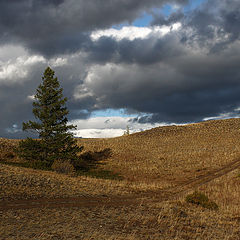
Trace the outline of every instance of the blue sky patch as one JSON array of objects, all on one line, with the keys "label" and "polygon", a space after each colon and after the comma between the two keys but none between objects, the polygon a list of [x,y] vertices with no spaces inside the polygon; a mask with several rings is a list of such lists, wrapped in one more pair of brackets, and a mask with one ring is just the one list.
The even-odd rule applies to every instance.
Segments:
[{"label": "blue sky patch", "polygon": [[[144,12],[146,13],[144,13],[132,23],[127,22],[121,23],[123,24],[114,25],[113,28],[118,29],[120,29],[125,26],[148,27],[153,19],[153,17],[151,13]],[[153,12],[156,14],[160,12],[166,16],[167,17],[177,9],[171,4],[165,4],[162,8],[158,8],[152,9],[152,13]],[[203,3],[207,1],[208,0],[189,0],[189,4],[184,8],[184,12],[186,13],[193,10],[197,8]]]},{"label": "blue sky patch", "polygon": [[[126,114],[124,109],[108,109],[104,110],[98,110],[93,112],[91,116],[92,117],[124,117],[129,116],[129,114]],[[132,116],[133,116],[135,115],[130,115]]]}]

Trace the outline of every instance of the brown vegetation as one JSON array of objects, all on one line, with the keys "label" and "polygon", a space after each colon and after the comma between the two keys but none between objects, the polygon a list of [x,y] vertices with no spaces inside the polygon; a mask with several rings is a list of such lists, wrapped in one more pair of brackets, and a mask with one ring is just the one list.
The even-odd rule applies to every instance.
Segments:
[{"label": "brown vegetation", "polygon": [[[95,203],[91,206],[82,204],[80,208],[73,205],[58,205],[65,208],[51,209],[47,208],[35,209],[14,209],[0,212],[0,221],[3,223],[0,228],[0,235],[5,239],[163,239],[240,239],[240,167],[240,119],[230,119],[228,120],[210,121],[182,126],[176,126],[162,127],[143,132],[111,139],[79,139],[79,146],[84,145],[84,152],[99,152],[107,148],[111,149],[111,157],[99,167],[120,174],[124,180],[111,180],[97,179],[83,176],[73,177],[53,172],[34,170],[0,164],[0,198],[2,202],[15,199],[64,198],[86,198],[88,202],[95,198]],[[195,191],[202,192],[220,208],[216,210],[209,210],[185,201],[185,196]],[[0,139],[0,161],[18,162],[11,147],[17,144],[17,140]],[[126,204],[120,204],[121,199],[127,199]]]}]

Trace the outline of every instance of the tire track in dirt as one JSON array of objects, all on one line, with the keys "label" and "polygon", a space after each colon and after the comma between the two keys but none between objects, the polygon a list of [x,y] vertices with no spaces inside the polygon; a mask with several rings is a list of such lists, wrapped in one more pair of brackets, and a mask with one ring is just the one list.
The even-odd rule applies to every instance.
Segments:
[{"label": "tire track in dirt", "polygon": [[13,209],[21,209],[44,208],[49,208],[72,207],[97,207],[99,206],[116,207],[134,205],[145,203],[150,201],[153,202],[157,201],[159,202],[168,200],[172,200],[176,198],[180,197],[190,191],[215,179],[225,175],[234,170],[240,167],[240,159],[236,159],[236,160],[230,163],[219,169],[213,171],[205,175],[200,176],[194,179],[187,181],[182,184],[166,190],[159,191],[153,192],[154,191],[138,194],[134,194],[126,196],[86,196],[67,198],[57,198],[49,199],[45,198],[37,199],[17,200],[11,201],[0,201],[0,211],[8,210]]},{"label": "tire track in dirt", "polygon": [[135,199],[128,197],[124,197],[118,196],[120,197],[112,196],[105,197],[101,196],[81,196],[83,197],[61,198],[55,198],[49,199],[45,198],[37,199],[17,200],[11,201],[4,201],[0,202],[0,211],[14,209],[25,209],[42,208],[46,208],[77,207],[89,207],[104,206],[115,207],[133,204],[134,201],[134,204],[136,199]]},{"label": "tire track in dirt", "polygon": [[188,181],[178,186],[176,186],[168,190],[172,193],[172,198],[181,196],[183,194],[188,193],[186,192],[193,190],[191,189],[197,188],[215,179],[223,176],[238,168],[240,168],[240,159],[237,159],[229,163],[221,168],[211,171],[210,173],[205,175],[199,176],[196,178]]}]

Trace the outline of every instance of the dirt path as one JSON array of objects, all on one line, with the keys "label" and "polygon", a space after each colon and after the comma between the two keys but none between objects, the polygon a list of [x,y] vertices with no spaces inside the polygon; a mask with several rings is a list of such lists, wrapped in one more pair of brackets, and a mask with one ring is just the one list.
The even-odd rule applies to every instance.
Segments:
[{"label": "dirt path", "polygon": [[178,197],[195,188],[197,188],[215,179],[225,175],[234,170],[240,167],[240,159],[237,159],[229,163],[221,168],[215,170],[205,175],[199,176],[196,178],[188,181],[180,185],[170,189],[169,190],[171,193],[172,197]]},{"label": "dirt path", "polygon": [[49,199],[45,198],[37,199],[19,200],[9,201],[0,201],[0,211],[12,209],[21,209],[44,208],[49,208],[72,207],[87,207],[106,206],[113,207],[133,205],[141,204],[144,200],[144,204],[148,201],[159,201],[171,200],[180,196],[186,193],[191,190],[207,183],[228,173],[234,170],[240,166],[240,158],[220,168],[205,175],[203,175],[179,185],[164,191],[148,192],[141,194],[136,194],[125,196],[87,196],[67,198],[57,198]]}]

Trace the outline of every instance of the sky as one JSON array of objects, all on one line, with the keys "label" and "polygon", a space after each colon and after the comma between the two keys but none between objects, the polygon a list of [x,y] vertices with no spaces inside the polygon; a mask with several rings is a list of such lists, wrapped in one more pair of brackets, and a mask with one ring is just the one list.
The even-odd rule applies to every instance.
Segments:
[{"label": "sky", "polygon": [[121,136],[128,126],[131,133],[159,126],[190,123],[213,119],[239,117],[240,99],[240,0],[234,0],[87,0],[0,0],[0,137],[15,138],[25,138],[33,133],[22,132],[22,123],[31,120],[35,120],[32,111],[33,96],[42,80],[42,74],[48,65],[53,69],[68,99],[67,106],[69,110],[69,123],[77,125],[76,137],[112,137]]}]

